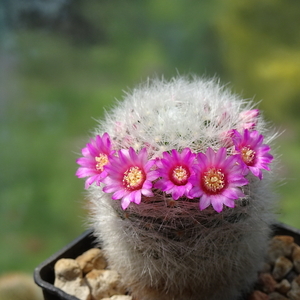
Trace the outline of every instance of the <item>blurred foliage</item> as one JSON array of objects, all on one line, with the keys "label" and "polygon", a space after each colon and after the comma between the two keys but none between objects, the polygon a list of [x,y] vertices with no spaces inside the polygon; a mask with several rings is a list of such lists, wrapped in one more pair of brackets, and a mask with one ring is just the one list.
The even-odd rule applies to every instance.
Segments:
[{"label": "blurred foliage", "polygon": [[299,214],[300,210],[300,202],[298,198],[300,191],[298,182],[300,178],[299,173],[300,164],[299,160],[300,140],[299,132],[300,128],[299,116],[300,112],[300,53],[300,35],[298,30],[300,23],[299,15],[300,11],[300,2],[293,0],[286,1],[282,0],[247,0],[243,1],[235,0],[224,1],[220,0],[219,12],[215,24],[215,28],[218,33],[221,56],[226,78],[231,81],[235,91],[243,94],[245,98],[251,98],[255,95],[257,101],[263,100],[259,105],[267,118],[276,124],[282,134],[277,140],[282,167],[277,177],[283,179],[277,189],[280,196],[280,219],[299,228],[300,224]]},{"label": "blurred foliage", "polygon": [[297,29],[300,25],[299,13],[300,9],[300,2],[292,0],[285,1],[281,0],[247,0],[243,1],[229,0],[225,6],[223,0],[222,15],[215,24],[219,33],[222,58],[227,75],[231,78],[237,91],[243,91],[246,97],[258,96],[263,100],[261,107],[272,120],[279,122],[294,121],[300,113],[300,87],[298,83],[300,79],[300,35]]},{"label": "blurred foliage", "polygon": [[[278,140],[278,153],[282,153],[282,168],[279,178],[287,177],[286,184],[276,188],[281,196],[280,219],[293,226],[300,227],[300,201],[296,198],[300,191],[298,170],[300,166],[299,153],[300,148],[298,115],[300,108],[299,100],[300,52],[298,30],[300,4],[294,0],[244,0],[205,0],[201,1],[185,0],[106,1],[92,0],[54,1],[56,10],[33,5],[39,1],[28,1],[28,5],[23,7],[20,0],[10,0],[0,11],[2,40],[0,58],[0,131],[2,171],[0,175],[0,237],[1,241],[0,273],[12,270],[30,271],[42,261],[73,239],[86,228],[84,205],[84,183],[74,176],[77,167],[75,161],[81,148],[87,143],[90,131],[96,124],[95,119],[103,117],[104,110],[112,106],[115,98],[121,99],[124,91],[151,76],[163,76],[168,79],[174,75],[192,73],[207,76],[217,75],[225,83],[230,82],[230,87],[247,98],[264,99],[259,106],[270,120],[274,120],[278,128],[287,129]],[[56,11],[51,15],[46,11]]]}]

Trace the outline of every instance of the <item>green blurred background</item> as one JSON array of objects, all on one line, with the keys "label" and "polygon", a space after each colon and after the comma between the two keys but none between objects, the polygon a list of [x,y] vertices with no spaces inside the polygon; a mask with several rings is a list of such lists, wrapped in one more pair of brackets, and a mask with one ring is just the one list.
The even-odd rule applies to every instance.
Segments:
[{"label": "green blurred background", "polygon": [[123,91],[155,75],[170,78],[179,74],[192,73],[209,77],[215,75],[234,92],[240,93],[245,98],[254,98],[262,109],[265,117],[283,133],[277,140],[276,147],[281,155],[281,167],[275,188],[280,197],[279,220],[300,229],[299,173],[300,167],[300,31],[300,1],[284,0],[130,0],[51,0],[4,0],[0,5],[0,31],[1,39],[0,62],[0,159],[1,163],[0,182],[0,275],[6,272],[17,270],[32,272],[37,265],[68,243],[86,229],[84,203],[84,181],[73,176],[77,168],[75,161],[96,122],[116,99],[121,99]]}]

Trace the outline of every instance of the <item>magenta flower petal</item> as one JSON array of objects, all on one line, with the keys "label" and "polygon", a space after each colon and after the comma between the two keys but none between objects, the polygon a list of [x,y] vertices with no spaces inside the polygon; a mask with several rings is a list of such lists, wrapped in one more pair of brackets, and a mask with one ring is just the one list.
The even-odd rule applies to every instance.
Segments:
[{"label": "magenta flower petal", "polygon": [[223,195],[227,197],[229,199],[237,199],[243,197],[245,197],[244,193],[239,189],[237,188],[228,188],[223,191]]},{"label": "magenta flower petal", "polygon": [[78,159],[77,158],[76,163],[82,166],[87,167],[93,169],[95,163],[90,158],[84,157],[82,157]]},{"label": "magenta flower petal", "polygon": [[255,167],[249,166],[249,169],[253,174],[254,175],[260,179],[260,181],[263,177],[262,171],[257,167]]},{"label": "magenta flower petal", "polygon": [[108,185],[103,187],[103,191],[106,193],[112,193],[118,190],[119,186],[120,185],[116,183],[112,180],[109,179],[111,178],[106,177],[105,179],[105,183]]},{"label": "magenta flower petal", "polygon": [[158,188],[167,193],[172,195],[172,199],[176,200],[183,196],[187,196],[190,189],[191,189],[191,185],[189,181],[190,176],[194,173],[192,166],[193,166],[196,155],[192,153],[189,148],[184,148],[181,153],[174,149],[170,152],[163,152],[163,158],[156,161],[157,169],[160,179],[155,183],[154,187]]},{"label": "magenta flower petal", "polygon": [[94,182],[98,180],[98,175],[95,175],[90,177],[86,180],[85,185],[85,189],[88,189],[90,185]]},{"label": "magenta flower petal", "polygon": [[85,183],[86,190],[94,181],[98,185],[100,185],[100,182],[107,176],[107,172],[104,168],[108,163],[114,152],[111,148],[111,144],[109,136],[107,133],[104,133],[102,137],[98,135],[94,139],[90,139],[90,143],[87,144],[82,150],[83,157],[76,160],[76,161],[81,167],[78,168],[75,175],[79,178],[89,177],[88,178]]},{"label": "magenta flower petal", "polygon": [[125,190],[118,190],[112,195],[112,199],[114,200],[117,200],[122,198],[128,194],[129,193]]},{"label": "magenta flower petal", "polygon": [[235,130],[232,138],[235,146],[235,150],[239,153],[243,163],[247,166],[252,173],[260,179],[264,177],[261,169],[270,170],[269,165],[273,159],[273,156],[269,153],[270,149],[269,145],[263,144],[264,137],[257,131],[250,131],[246,129],[242,134]]},{"label": "magenta flower petal", "polygon": [[132,192],[133,202],[137,204],[140,204],[141,200],[141,190],[136,191]]},{"label": "magenta flower petal", "polygon": [[152,160],[148,160],[147,150],[144,148],[137,154],[132,147],[128,149],[123,149],[118,151],[118,156],[113,156],[110,160],[109,164],[104,167],[107,173],[107,177],[102,181],[105,185],[103,189],[104,193],[113,193],[112,199],[117,200],[121,200],[121,205],[123,209],[127,208],[131,202],[138,204],[140,204],[142,198],[142,194],[147,197],[153,196],[152,189],[153,185],[152,181],[156,180],[159,175],[157,171],[151,169],[155,162]]},{"label": "magenta flower petal", "polygon": [[227,202],[226,200],[229,198],[225,198],[218,194],[214,194],[216,195],[211,195],[210,200],[213,207],[215,211],[217,211],[219,214],[223,209],[223,204]]},{"label": "magenta flower petal", "polygon": [[231,199],[228,198],[223,200],[224,201],[224,205],[228,206],[226,207],[234,208],[235,207],[235,203],[233,199]]},{"label": "magenta flower petal", "polygon": [[83,178],[88,176],[92,176],[96,174],[97,174],[94,170],[87,168],[80,168],[76,171],[75,175],[79,178]]},{"label": "magenta flower petal", "polygon": [[149,197],[153,197],[154,195],[152,191],[149,189],[145,188],[141,190],[141,192],[144,196]]},{"label": "magenta flower petal", "polygon": [[178,186],[177,188],[173,190],[172,197],[173,195],[174,200],[176,200],[184,195],[187,190],[188,193],[189,189],[185,189],[187,188],[184,186]]},{"label": "magenta flower petal", "polygon": [[200,197],[199,207],[202,210],[211,205],[217,212],[221,212],[223,209],[223,205],[230,207],[234,206],[234,200],[235,200],[245,196],[240,189],[241,186],[248,184],[248,180],[244,177],[243,166],[240,162],[240,157],[237,155],[226,157],[226,148],[221,148],[215,153],[212,148],[208,148],[205,154],[200,152],[197,156],[197,163],[193,166],[194,172],[190,179],[190,181],[193,186],[190,191],[188,196],[191,198]]},{"label": "magenta flower petal", "polygon": [[211,200],[209,196],[205,194],[204,193],[200,200],[199,204],[200,210],[204,210],[205,209],[211,204]]},{"label": "magenta flower petal", "polygon": [[155,170],[153,170],[149,172],[147,177],[149,181],[153,181],[159,177],[159,172]]},{"label": "magenta flower petal", "polygon": [[83,156],[88,156],[90,153],[87,147],[83,148],[81,151]]},{"label": "magenta flower petal", "polygon": [[[146,179],[143,185],[143,189],[146,190],[151,190],[151,189],[153,185],[151,181],[147,180]],[[157,178],[156,176],[155,180]]]},{"label": "magenta flower petal", "polygon": [[131,201],[132,203],[131,198],[132,198],[129,194],[127,195],[121,199],[121,206],[124,211],[129,205]]},{"label": "magenta flower petal", "polygon": [[[245,177],[237,178],[236,179],[232,176],[228,176],[229,179],[231,183],[232,188],[233,187],[238,187],[243,186],[249,183],[247,179]],[[242,173],[244,175],[245,175],[243,171]]]}]

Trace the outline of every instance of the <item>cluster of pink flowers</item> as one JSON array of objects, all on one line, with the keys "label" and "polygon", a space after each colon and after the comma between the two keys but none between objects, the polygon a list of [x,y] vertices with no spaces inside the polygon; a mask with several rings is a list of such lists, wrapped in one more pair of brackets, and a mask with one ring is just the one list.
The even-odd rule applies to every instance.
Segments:
[{"label": "cluster of pink flowers", "polygon": [[88,177],[85,184],[86,189],[94,182],[98,185],[103,182],[103,192],[112,194],[112,199],[121,201],[122,208],[126,209],[132,201],[138,205],[142,199],[142,195],[146,197],[153,197],[154,189],[170,194],[173,199],[177,200],[182,197],[189,199],[199,198],[199,206],[201,211],[211,205],[218,212],[223,211],[223,205],[231,208],[235,206],[235,200],[245,196],[241,188],[249,183],[247,176],[249,172],[261,180],[263,176],[262,169],[270,170],[269,165],[274,157],[269,153],[270,147],[262,142],[264,138],[257,130],[244,129],[240,132],[234,129],[230,134],[234,148],[233,153],[227,154],[228,150],[224,147],[215,152],[212,148],[208,148],[205,153],[193,153],[188,147],[179,152],[175,149],[163,153],[161,158],[149,159],[146,146],[137,153],[133,148],[114,151],[108,134],[104,133],[102,137],[98,135],[87,144],[82,150],[83,156],[76,161],[80,166],[76,173],[79,178]]}]

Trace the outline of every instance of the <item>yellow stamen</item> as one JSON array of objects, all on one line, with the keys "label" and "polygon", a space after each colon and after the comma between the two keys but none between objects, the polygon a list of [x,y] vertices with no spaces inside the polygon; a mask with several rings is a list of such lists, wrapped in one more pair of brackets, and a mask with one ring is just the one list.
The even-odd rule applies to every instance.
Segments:
[{"label": "yellow stamen", "polygon": [[221,170],[213,168],[204,173],[203,180],[204,185],[207,190],[211,192],[217,192],[224,188],[225,184],[225,180],[224,177],[225,177]]},{"label": "yellow stamen", "polygon": [[246,164],[250,164],[254,161],[255,157],[255,153],[256,154],[254,150],[253,150],[248,147],[243,147],[241,151],[241,155],[243,160]]},{"label": "yellow stamen", "polygon": [[130,189],[138,187],[143,183],[144,175],[142,171],[139,167],[135,166],[137,167],[132,167],[127,170],[124,174],[123,179],[123,184],[124,184],[126,188]]},{"label": "yellow stamen", "polygon": [[102,172],[104,168],[103,168],[108,162],[108,158],[106,154],[100,153],[98,157],[95,157],[96,163],[97,161],[96,168],[97,170]]},{"label": "yellow stamen", "polygon": [[181,181],[185,181],[187,179],[188,175],[187,170],[181,166],[177,166],[173,171],[172,174],[175,179],[181,182]]}]

